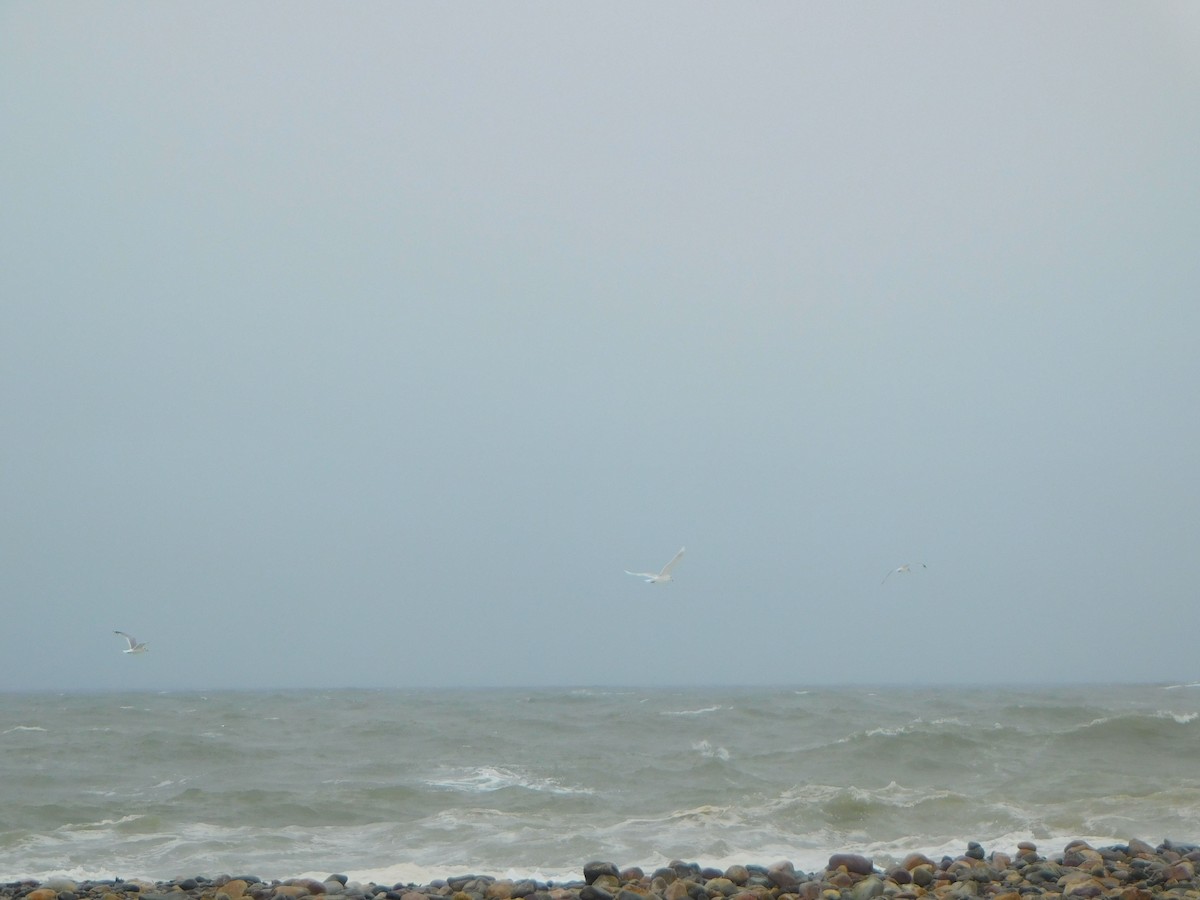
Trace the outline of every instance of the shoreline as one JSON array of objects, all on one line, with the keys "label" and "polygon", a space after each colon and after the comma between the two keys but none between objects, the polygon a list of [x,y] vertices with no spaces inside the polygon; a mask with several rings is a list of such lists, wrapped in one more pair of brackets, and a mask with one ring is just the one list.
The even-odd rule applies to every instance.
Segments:
[{"label": "shoreline", "polygon": [[678,860],[649,872],[637,866],[622,868],[611,862],[589,862],[581,868],[579,880],[556,882],[465,874],[422,884],[357,882],[335,873],[323,879],[302,877],[267,882],[252,875],[193,876],[164,882],[134,878],[76,882],[65,877],[0,883],[0,900],[294,900],[321,896],[360,900],[684,900],[919,900],[926,897],[936,900],[1030,900],[1041,896],[1049,900],[1151,900],[1162,895],[1173,900],[1200,900],[1200,845],[1166,840],[1157,845],[1131,838],[1127,843],[1096,847],[1082,840],[1069,841],[1060,852],[1044,855],[1033,842],[1021,842],[1014,853],[990,852],[970,841],[960,855],[932,859],[917,851],[884,868],[858,853],[833,853],[824,869],[804,873],[788,861],[730,866],[723,870]]}]

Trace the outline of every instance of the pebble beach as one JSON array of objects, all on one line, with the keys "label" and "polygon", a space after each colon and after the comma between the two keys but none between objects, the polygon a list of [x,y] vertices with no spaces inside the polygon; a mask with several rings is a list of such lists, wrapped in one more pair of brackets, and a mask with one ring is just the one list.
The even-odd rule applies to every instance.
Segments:
[{"label": "pebble beach", "polygon": [[543,882],[467,874],[421,885],[361,883],[335,873],[323,879],[307,877],[268,882],[251,875],[195,876],[172,881],[114,880],[79,882],[63,879],[11,882],[0,887],[0,900],[295,900],[323,895],[354,900],[644,900],[869,900],[873,898],[959,900],[970,898],[1072,900],[1111,898],[1118,900],[1200,900],[1200,845],[1165,841],[1156,846],[1133,838],[1128,843],[1096,848],[1083,841],[1071,841],[1058,853],[1045,854],[1032,842],[1022,842],[1013,854],[987,851],[979,843],[969,842],[961,855],[934,860],[918,852],[882,867],[866,856],[852,853],[833,853],[823,871],[803,872],[785,860],[766,865],[734,865],[722,870],[680,860],[651,871],[599,861],[584,864],[578,881]]}]

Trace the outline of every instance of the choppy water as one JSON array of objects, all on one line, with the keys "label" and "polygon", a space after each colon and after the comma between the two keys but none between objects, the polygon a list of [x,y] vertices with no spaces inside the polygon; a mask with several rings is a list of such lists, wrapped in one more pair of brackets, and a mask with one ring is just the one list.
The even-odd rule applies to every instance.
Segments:
[{"label": "choppy water", "polygon": [[834,850],[857,850],[885,861],[913,850],[959,853],[969,839],[1008,851],[1025,838],[1057,851],[1072,837],[1115,844],[1131,837],[1193,841],[1200,838],[1200,685],[1002,689],[828,689],[380,691],[41,695],[0,694],[0,881],[57,875],[83,878],[250,874],[266,878],[342,872],[363,880],[420,882],[464,872],[574,879],[591,858],[650,868],[676,858],[712,865],[792,859],[803,870],[819,869]]}]

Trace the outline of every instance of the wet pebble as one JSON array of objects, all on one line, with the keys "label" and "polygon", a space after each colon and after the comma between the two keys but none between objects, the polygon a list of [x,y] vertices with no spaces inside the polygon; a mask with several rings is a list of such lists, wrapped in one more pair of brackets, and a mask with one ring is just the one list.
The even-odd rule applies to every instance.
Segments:
[{"label": "wet pebble", "polygon": [[648,874],[639,866],[620,867],[609,861],[591,861],[581,869],[582,880],[557,884],[468,873],[422,885],[409,884],[379,885],[354,882],[344,875],[265,882],[254,876],[193,876],[165,882],[142,880],[73,881],[63,878],[0,884],[0,900],[301,900],[336,894],[340,900],[879,900],[1196,900],[1200,900],[1200,845],[1167,841],[1157,845],[1132,837],[1125,844],[1096,848],[1083,841],[1070,841],[1059,854],[1041,855],[1033,842],[1020,842],[1013,853],[988,853],[980,843],[970,841],[957,856],[947,856],[937,862],[916,852],[876,867],[872,859],[857,853],[834,853],[823,870],[805,874],[786,859],[763,865],[752,863],[730,865],[722,869],[676,859]]}]

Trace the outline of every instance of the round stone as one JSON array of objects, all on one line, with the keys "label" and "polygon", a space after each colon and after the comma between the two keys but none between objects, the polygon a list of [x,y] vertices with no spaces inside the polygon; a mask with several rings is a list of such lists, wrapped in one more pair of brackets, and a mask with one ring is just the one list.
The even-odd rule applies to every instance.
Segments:
[{"label": "round stone", "polygon": [[591,885],[602,875],[608,874],[618,879],[620,874],[616,865],[610,862],[594,861],[586,864],[583,870],[584,880],[586,884]]}]

